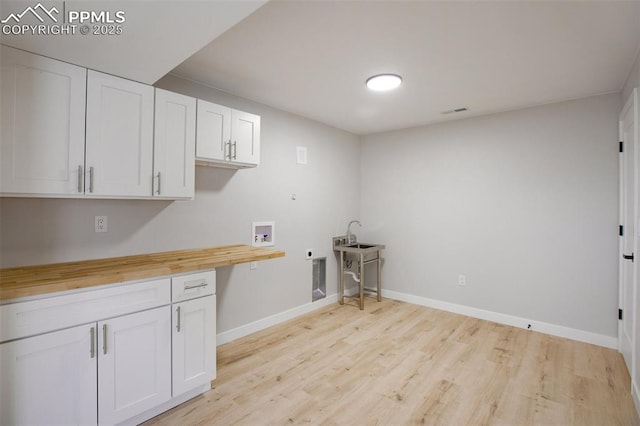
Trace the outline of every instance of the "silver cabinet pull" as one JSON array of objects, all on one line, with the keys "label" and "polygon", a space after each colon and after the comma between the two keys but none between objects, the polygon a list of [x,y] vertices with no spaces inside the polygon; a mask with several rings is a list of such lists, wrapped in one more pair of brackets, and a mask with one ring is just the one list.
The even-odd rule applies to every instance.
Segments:
[{"label": "silver cabinet pull", "polygon": [[[230,139],[225,145],[229,146],[228,147],[228,154],[227,156],[225,152],[225,158],[229,158],[227,159],[231,160],[232,154],[232,144]],[[226,149],[225,150],[226,152]]]},{"label": "silver cabinet pull", "polygon": [[95,327],[91,327],[90,330],[90,341],[91,339],[90,348],[90,352],[91,358],[95,358]]},{"label": "silver cabinet pull", "polygon": [[89,192],[92,193],[94,192],[94,168],[92,165],[89,169],[90,184],[89,185]]},{"label": "silver cabinet pull", "polygon": [[189,290],[197,288],[206,287],[208,284],[205,279],[199,279],[201,280],[197,280],[186,282],[184,285],[184,290]]},{"label": "silver cabinet pull", "polygon": [[83,167],[84,166],[80,165],[78,167],[78,193],[82,193],[83,192],[82,185],[84,175],[83,174]]},{"label": "silver cabinet pull", "polygon": [[157,181],[158,179],[157,188],[157,195],[160,195],[161,193],[161,172],[158,172],[157,175]]},{"label": "silver cabinet pull", "polygon": [[176,327],[176,331],[179,333],[180,332],[181,322],[181,309],[179,305],[176,309],[177,317]]},{"label": "silver cabinet pull", "polygon": [[237,144],[235,140],[233,143],[233,159],[235,160],[237,157]]},{"label": "silver cabinet pull", "polygon": [[102,328],[103,330],[103,354],[107,354],[107,325],[105,324],[104,323]]}]

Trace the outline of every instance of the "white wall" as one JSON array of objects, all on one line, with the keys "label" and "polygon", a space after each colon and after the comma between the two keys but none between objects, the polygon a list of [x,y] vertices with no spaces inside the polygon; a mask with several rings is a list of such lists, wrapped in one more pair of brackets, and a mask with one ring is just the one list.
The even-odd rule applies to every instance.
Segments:
[{"label": "white wall", "polygon": [[[331,247],[331,237],[344,231],[349,220],[359,215],[359,142],[356,136],[312,121],[169,76],[159,82],[157,86],[262,115],[262,137],[261,164],[258,168],[234,171],[223,169],[196,167],[196,200],[174,202],[154,201],[31,199],[0,199],[1,218],[0,261],[3,267],[68,261],[180,249],[243,243],[250,244],[251,221],[276,220],[276,249],[286,250],[286,257],[258,263],[257,270],[251,271],[248,264],[218,269],[218,333],[223,332],[304,304],[311,302],[311,262],[304,259],[304,249],[314,248],[317,256],[327,256],[327,281],[329,295],[337,292],[335,260]],[[102,234],[93,233],[94,215],[107,215],[109,232]],[[302,166],[296,163],[296,145],[308,147],[308,165]],[[297,201],[290,200],[293,193],[297,195]]]},{"label": "white wall", "polygon": [[[305,248],[314,248],[317,256],[327,256],[328,294],[336,293],[336,262],[330,246],[330,236],[343,233],[349,219],[361,218],[360,240],[387,244],[382,280],[385,289],[550,323],[610,336],[616,336],[617,282],[617,115],[621,106],[619,95],[610,95],[363,137],[361,146],[356,136],[324,125],[170,76],[158,81],[160,87],[262,115],[262,164],[258,168],[238,171],[197,167],[195,201],[152,201],[24,199],[0,199],[0,266],[5,267],[250,242],[250,221],[276,220],[278,248],[288,252],[285,258],[260,263],[255,272],[245,264],[218,270],[218,332],[224,332],[310,302],[311,263],[302,258]],[[109,233],[93,233],[93,216],[108,215]],[[295,165],[295,146],[309,147],[309,166]],[[467,274],[467,287],[457,287],[457,274]]]},{"label": "white wall", "polygon": [[[617,116],[621,107],[619,94],[607,95],[424,127],[366,136],[362,144],[361,217],[364,231],[362,240],[385,243],[387,247],[383,269],[383,288],[393,291],[544,322],[607,336],[617,336],[618,168],[617,137]],[[466,274],[467,286],[457,286],[458,274]]]},{"label": "white wall", "polygon": [[623,88],[622,95],[622,100],[623,104],[626,102],[630,95],[633,88],[640,87],[640,51],[637,56],[633,67],[627,79]]}]

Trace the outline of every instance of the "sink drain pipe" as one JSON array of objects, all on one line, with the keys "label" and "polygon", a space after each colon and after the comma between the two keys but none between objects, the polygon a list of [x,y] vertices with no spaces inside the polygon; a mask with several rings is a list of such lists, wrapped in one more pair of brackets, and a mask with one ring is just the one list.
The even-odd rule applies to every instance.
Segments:
[{"label": "sink drain pipe", "polygon": [[354,280],[359,283],[360,281],[360,280],[357,276],[355,272],[349,271],[344,271],[344,274],[348,274],[351,275]]}]

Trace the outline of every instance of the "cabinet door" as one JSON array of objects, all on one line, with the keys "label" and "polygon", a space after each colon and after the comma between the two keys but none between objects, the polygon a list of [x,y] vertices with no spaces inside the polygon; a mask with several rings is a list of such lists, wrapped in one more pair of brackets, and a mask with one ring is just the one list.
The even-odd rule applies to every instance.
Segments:
[{"label": "cabinet door", "polygon": [[155,103],[154,164],[154,196],[173,198],[193,198],[194,194],[195,160],[196,109],[196,99],[156,88]]},{"label": "cabinet door", "polygon": [[179,303],[173,305],[172,349],[173,353],[173,396],[177,396],[194,388],[207,384],[216,377],[216,296],[213,295]]},{"label": "cabinet door", "polygon": [[260,116],[236,110],[232,111],[232,153],[231,160],[235,162],[258,165],[260,161]]},{"label": "cabinet door", "polygon": [[63,195],[83,193],[83,188],[86,69],[0,45],[1,68],[0,72],[1,126],[1,165],[0,192],[4,194],[20,194]]},{"label": "cabinet door", "polygon": [[46,425],[97,424],[97,368],[95,346],[95,324],[91,324],[6,343],[0,344],[0,424],[8,426],[17,424],[26,425]]},{"label": "cabinet door", "polygon": [[123,197],[150,197],[152,193],[153,127],[154,103],[154,89],[150,86],[89,70],[87,81],[87,99],[86,162],[87,173],[85,177],[87,195]]},{"label": "cabinet door", "polygon": [[158,308],[103,321],[98,323],[99,338],[98,343],[99,358],[98,369],[99,379],[98,386],[98,417],[101,424],[112,424],[121,422],[167,401],[171,396],[171,320],[170,305]]},{"label": "cabinet door", "polygon": [[229,143],[231,136],[231,109],[220,105],[198,99],[197,104],[197,125],[196,158],[204,160],[218,160],[223,161],[229,159],[231,147]]}]

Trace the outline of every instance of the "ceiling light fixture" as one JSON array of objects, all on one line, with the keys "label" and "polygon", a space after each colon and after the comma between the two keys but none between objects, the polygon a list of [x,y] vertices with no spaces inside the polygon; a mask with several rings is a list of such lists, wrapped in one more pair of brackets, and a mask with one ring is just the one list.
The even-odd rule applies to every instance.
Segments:
[{"label": "ceiling light fixture", "polygon": [[367,79],[366,82],[367,87],[371,90],[378,91],[386,91],[394,89],[398,87],[402,83],[402,79],[399,75],[393,74],[378,74],[380,75],[375,75]]}]

